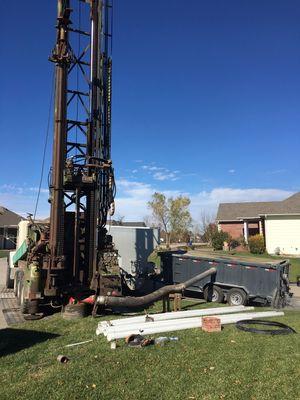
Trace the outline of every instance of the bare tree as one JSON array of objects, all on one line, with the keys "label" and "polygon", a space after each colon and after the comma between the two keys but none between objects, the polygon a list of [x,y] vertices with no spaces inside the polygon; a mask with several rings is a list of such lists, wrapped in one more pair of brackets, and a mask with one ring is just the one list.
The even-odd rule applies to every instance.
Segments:
[{"label": "bare tree", "polygon": [[206,212],[208,211],[203,210],[200,215],[200,219],[199,226],[202,237],[205,242],[211,243],[212,235],[216,232],[217,228],[215,221],[215,215],[211,213]]},{"label": "bare tree", "polygon": [[153,219],[153,217],[149,215],[148,215],[144,217],[143,220],[143,221],[147,227],[155,227],[157,225]]}]

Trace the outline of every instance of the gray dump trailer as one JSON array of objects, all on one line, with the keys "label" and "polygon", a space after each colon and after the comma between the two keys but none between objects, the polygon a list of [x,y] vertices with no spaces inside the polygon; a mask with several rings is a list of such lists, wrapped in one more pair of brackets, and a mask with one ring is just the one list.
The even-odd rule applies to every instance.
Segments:
[{"label": "gray dump trailer", "polygon": [[285,306],[289,297],[289,270],[290,264],[288,260],[275,260],[273,263],[266,259],[260,259],[260,262],[250,257],[243,257],[239,258],[230,256],[226,257],[212,255],[210,253],[198,255],[189,254],[176,254],[168,252],[166,253],[161,253],[161,263],[165,284],[175,284],[183,282],[202,272],[203,272],[214,266],[217,270],[212,283],[210,278],[205,279],[188,288],[190,291],[203,293],[204,297],[207,301],[220,302],[226,301],[231,305],[244,305],[251,301],[259,302],[263,304],[270,304],[274,307],[281,307]]}]

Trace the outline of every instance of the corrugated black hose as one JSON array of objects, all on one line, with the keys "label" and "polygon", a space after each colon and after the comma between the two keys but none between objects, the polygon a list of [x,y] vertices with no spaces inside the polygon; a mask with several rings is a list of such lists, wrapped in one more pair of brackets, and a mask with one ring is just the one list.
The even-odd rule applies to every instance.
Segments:
[{"label": "corrugated black hose", "polygon": [[[257,320],[243,320],[236,322],[236,328],[243,331],[254,333],[273,335],[285,335],[293,333],[297,333],[294,329],[282,323],[277,322],[273,321]],[[276,329],[263,329],[251,327],[250,325],[256,325],[269,326],[276,327]]]}]

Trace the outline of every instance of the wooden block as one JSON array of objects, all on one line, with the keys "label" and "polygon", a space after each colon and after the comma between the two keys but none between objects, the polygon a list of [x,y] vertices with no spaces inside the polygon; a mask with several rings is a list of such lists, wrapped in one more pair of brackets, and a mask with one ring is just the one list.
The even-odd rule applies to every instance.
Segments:
[{"label": "wooden block", "polygon": [[221,323],[220,318],[214,317],[202,317],[202,330],[206,332],[220,332],[221,330]]}]

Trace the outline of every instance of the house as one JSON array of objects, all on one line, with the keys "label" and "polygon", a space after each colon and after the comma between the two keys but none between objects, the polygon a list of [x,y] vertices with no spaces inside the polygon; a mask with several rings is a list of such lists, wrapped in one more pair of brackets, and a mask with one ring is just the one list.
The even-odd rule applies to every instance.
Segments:
[{"label": "house", "polygon": [[16,247],[16,241],[18,224],[23,218],[19,215],[9,210],[4,207],[0,206],[0,249],[12,249]]},{"label": "house", "polygon": [[300,255],[300,191],[282,201],[262,202],[224,203],[220,203],[216,219],[217,221],[218,229],[227,232],[234,238],[244,237],[246,244],[250,235],[261,234],[265,237],[266,251],[270,254]]}]

